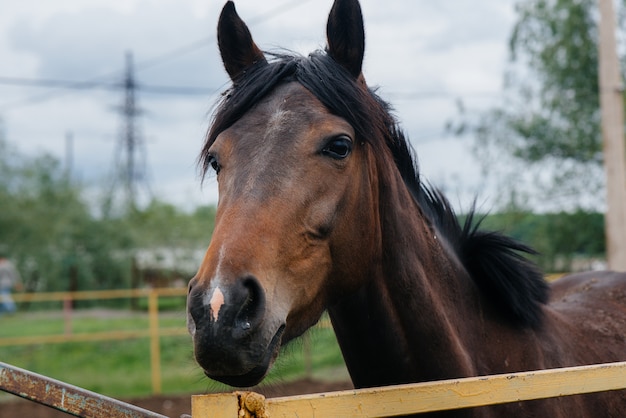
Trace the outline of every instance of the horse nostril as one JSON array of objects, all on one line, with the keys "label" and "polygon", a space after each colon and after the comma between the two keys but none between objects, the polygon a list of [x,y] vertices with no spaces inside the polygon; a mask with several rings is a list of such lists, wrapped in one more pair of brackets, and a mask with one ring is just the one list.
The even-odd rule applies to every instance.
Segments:
[{"label": "horse nostril", "polygon": [[193,290],[197,282],[197,278],[195,277],[194,277],[189,281],[188,286],[188,295]]},{"label": "horse nostril", "polygon": [[187,306],[188,314],[188,327],[201,333],[209,331],[215,335],[228,335],[232,338],[239,339],[253,332],[263,320],[266,302],[264,290],[258,281],[254,276],[245,276],[238,279],[230,286],[217,286],[207,293],[207,289],[195,280],[190,281]]},{"label": "horse nostril", "polygon": [[235,327],[240,329],[246,331],[257,326],[262,320],[265,307],[265,296],[262,288],[257,279],[249,275],[240,282],[243,287],[245,298],[235,318]]},{"label": "horse nostril", "polygon": [[189,284],[187,299],[187,308],[190,319],[197,323],[202,323],[202,322],[207,314],[207,310],[203,302],[203,289],[195,286],[195,279],[192,279]]}]

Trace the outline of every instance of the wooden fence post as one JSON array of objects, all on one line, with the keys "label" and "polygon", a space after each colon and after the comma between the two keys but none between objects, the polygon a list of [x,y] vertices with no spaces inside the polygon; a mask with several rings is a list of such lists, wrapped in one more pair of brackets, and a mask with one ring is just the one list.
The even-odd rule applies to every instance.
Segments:
[{"label": "wooden fence post", "polygon": [[162,390],[161,371],[160,345],[158,309],[158,294],[156,290],[152,289],[149,293],[149,307],[150,341],[151,371],[153,394],[160,394]]}]

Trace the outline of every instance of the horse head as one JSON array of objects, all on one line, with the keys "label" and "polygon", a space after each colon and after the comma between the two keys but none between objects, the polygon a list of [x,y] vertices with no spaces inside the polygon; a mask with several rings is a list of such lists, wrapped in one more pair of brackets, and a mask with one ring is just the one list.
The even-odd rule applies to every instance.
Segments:
[{"label": "horse head", "polygon": [[238,15],[232,2],[225,4],[218,23],[218,43],[224,65],[233,83],[217,111],[201,157],[205,168],[216,172],[219,190],[215,230],[202,264],[189,286],[188,309],[188,326],[193,337],[196,359],[209,377],[234,386],[252,386],[263,378],[277,356],[280,347],[315,324],[332,299],[355,288],[369,274],[367,261],[380,258],[377,233],[377,193],[372,153],[365,136],[383,128],[386,122],[381,116],[370,116],[371,109],[382,107],[367,90],[361,71],[364,49],[364,31],[360,7],[357,0],[337,0],[331,10],[327,26],[328,50],[305,57],[279,57],[273,62],[267,59],[253,40],[248,28]]}]

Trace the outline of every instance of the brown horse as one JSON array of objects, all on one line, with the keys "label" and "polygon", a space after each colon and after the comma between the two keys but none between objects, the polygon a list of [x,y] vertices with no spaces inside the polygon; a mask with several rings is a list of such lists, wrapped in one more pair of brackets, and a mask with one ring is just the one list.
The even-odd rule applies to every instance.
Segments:
[{"label": "brown horse", "polygon": [[[328,48],[305,57],[289,54],[266,57],[252,40],[251,34],[230,1],[224,7],[218,25],[219,48],[226,69],[233,83],[218,107],[200,158],[205,170],[216,171],[220,195],[213,238],[197,275],[189,282],[188,325],[194,341],[195,357],[207,376],[234,386],[251,386],[262,380],[279,352],[279,348],[314,325],[327,309],[355,387],[366,387],[626,360],[626,275],[611,272],[582,274],[562,279],[549,289],[538,269],[522,255],[533,250],[500,234],[480,231],[472,216],[461,226],[444,196],[421,181],[410,148],[387,106],[368,86],[361,72],[364,49],[364,28],[358,0],[336,0],[327,23]],[[626,412],[626,395],[622,391],[512,404],[453,412],[453,416],[538,416],[542,417],[621,416]]]}]

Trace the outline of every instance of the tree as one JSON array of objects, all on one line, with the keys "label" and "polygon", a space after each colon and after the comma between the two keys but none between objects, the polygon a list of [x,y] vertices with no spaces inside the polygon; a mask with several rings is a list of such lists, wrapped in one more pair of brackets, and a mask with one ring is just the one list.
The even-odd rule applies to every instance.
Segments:
[{"label": "tree", "polygon": [[[471,130],[476,137],[475,152],[485,167],[491,168],[495,159],[493,154],[510,156],[517,171],[509,175],[517,184],[508,183],[507,188],[520,187],[521,172],[531,173],[532,194],[528,189],[519,191],[528,195],[535,194],[535,203],[549,200],[559,202],[545,209],[561,209],[563,205],[597,207],[597,201],[604,201],[601,166],[602,162],[598,87],[597,2],[590,0],[527,0],[516,3],[517,20],[510,38],[510,68],[505,77],[506,98],[502,105],[474,118],[468,116],[460,127]],[[561,198],[567,195],[566,204]]]},{"label": "tree", "polygon": [[8,252],[19,268],[27,289],[31,291],[68,291],[115,288],[125,288],[133,285],[131,274],[132,258],[137,249],[175,249],[177,254],[182,253],[193,262],[196,252],[206,249],[212,233],[216,209],[211,206],[197,208],[194,213],[188,214],[169,204],[154,199],[146,209],[136,209],[118,217],[97,217],[85,198],[83,187],[70,179],[59,161],[49,154],[33,156],[22,155],[6,140],[0,128],[0,247]]},{"label": "tree", "polygon": [[[546,272],[563,272],[581,268],[581,262],[589,267],[593,260],[600,258],[605,253],[604,218],[603,214],[579,210],[545,214],[537,214],[523,208],[511,206],[499,213],[486,215],[482,224],[486,229],[501,231],[529,245],[539,253],[533,258]],[[577,260],[578,266],[574,265]]]},{"label": "tree", "polygon": [[81,186],[71,183],[57,158],[47,154],[29,157],[20,154],[4,138],[0,137],[0,199],[2,206],[0,213],[0,243],[17,263],[28,290],[75,290],[114,287],[119,287],[125,282],[123,265],[115,257],[115,251],[123,248],[125,231],[111,231],[108,226],[93,218],[88,206],[82,198]]},{"label": "tree", "polygon": [[129,214],[125,220],[129,222],[127,226],[132,233],[135,244],[139,247],[146,248],[153,248],[157,246],[166,246],[174,248],[196,249],[207,247],[210,240],[214,224],[215,210],[214,206],[203,206],[198,208],[191,214],[187,214],[170,204],[154,198],[145,209],[137,209]]}]

